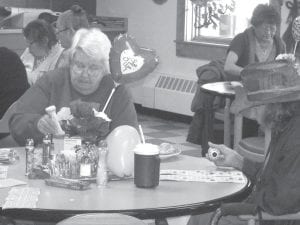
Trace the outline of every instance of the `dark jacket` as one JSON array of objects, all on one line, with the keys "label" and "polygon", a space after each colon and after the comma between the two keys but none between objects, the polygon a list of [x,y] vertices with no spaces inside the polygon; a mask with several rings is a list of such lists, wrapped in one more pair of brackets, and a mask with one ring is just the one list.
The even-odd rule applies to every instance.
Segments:
[{"label": "dark jacket", "polygon": [[14,52],[5,47],[0,47],[0,80],[1,78],[0,87],[0,119],[2,118],[6,111],[12,103],[16,101],[29,87],[27,80],[26,71],[24,66],[18,55]]},{"label": "dark jacket", "polygon": [[300,111],[298,115],[294,116],[282,132],[276,135],[272,134],[272,139],[268,151],[269,157],[266,157],[266,162],[264,166],[257,164],[253,166],[253,162],[245,161],[243,171],[251,177],[256,177],[255,188],[250,197],[249,201],[254,203],[266,212],[276,215],[299,212],[300,210]]}]

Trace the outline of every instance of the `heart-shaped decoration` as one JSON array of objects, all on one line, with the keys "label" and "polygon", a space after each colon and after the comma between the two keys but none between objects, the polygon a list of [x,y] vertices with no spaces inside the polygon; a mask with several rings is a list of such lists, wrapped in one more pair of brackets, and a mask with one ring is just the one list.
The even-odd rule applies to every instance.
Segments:
[{"label": "heart-shaped decoration", "polygon": [[300,16],[299,16],[295,18],[292,25],[292,35],[294,39],[296,42],[300,41]]},{"label": "heart-shaped decoration", "polygon": [[139,56],[135,56],[133,51],[131,50],[133,49],[127,49],[129,50],[124,50],[121,54],[120,59],[121,73],[125,75],[125,74],[129,74],[137,71],[140,70],[144,63],[144,58],[138,55]]},{"label": "heart-shaped decoration", "polygon": [[114,39],[112,48],[110,52],[110,68],[113,79],[117,82],[122,84],[129,83],[136,81],[145,77],[153,71],[157,66],[159,61],[154,50],[145,48],[139,47],[134,38],[127,34],[121,34]]}]

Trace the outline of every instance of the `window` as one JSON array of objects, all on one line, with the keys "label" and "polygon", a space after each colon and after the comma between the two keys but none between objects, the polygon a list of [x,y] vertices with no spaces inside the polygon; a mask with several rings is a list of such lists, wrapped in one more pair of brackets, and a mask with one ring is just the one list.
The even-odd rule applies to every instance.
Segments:
[{"label": "window", "polygon": [[[264,4],[269,2],[269,0],[253,0],[249,1],[241,0],[178,0],[177,5],[177,26],[176,49],[177,56],[182,56],[195,58],[208,59],[224,58],[228,46],[233,37],[247,28],[253,11],[257,4]],[[280,0],[271,0],[271,4],[275,4],[279,9],[281,3]]]}]

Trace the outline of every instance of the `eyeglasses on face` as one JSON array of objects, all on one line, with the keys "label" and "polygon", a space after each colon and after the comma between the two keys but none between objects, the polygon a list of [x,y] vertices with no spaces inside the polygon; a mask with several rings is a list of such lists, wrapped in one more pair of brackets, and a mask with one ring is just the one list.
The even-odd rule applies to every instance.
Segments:
[{"label": "eyeglasses on face", "polygon": [[97,77],[100,72],[104,69],[98,65],[93,64],[89,65],[86,65],[83,63],[79,61],[75,60],[73,60],[72,65],[73,71],[76,73],[83,73],[86,69],[88,74],[88,75],[92,77],[93,78]]},{"label": "eyeglasses on face", "polygon": [[31,40],[25,39],[27,46],[29,46],[29,47],[33,45],[36,41],[35,40]]}]

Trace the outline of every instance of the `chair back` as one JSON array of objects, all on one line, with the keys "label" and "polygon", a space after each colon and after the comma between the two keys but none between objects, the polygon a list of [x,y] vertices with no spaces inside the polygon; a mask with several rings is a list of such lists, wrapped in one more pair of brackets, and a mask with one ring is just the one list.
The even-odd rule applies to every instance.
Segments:
[{"label": "chair back", "polygon": [[105,213],[91,213],[87,214],[81,214],[68,218],[57,223],[57,225],[147,225],[143,221],[134,217],[122,214],[115,213],[111,214]]},{"label": "chair back", "polygon": [[15,111],[16,107],[17,103],[16,105],[17,102],[13,102],[15,103],[12,103],[3,116],[0,121],[0,133],[10,133],[9,128],[9,127],[8,123],[12,115]]}]

